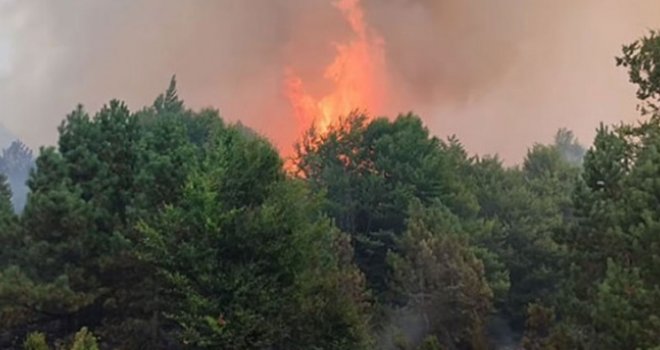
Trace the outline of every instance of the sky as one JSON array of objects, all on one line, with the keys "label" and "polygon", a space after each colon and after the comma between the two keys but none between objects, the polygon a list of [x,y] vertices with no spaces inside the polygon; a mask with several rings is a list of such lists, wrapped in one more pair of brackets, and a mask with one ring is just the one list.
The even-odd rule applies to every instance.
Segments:
[{"label": "sky", "polygon": [[0,77],[3,77],[9,74],[11,70],[11,64],[10,57],[12,56],[11,47],[11,41],[7,38],[0,38]]},{"label": "sky", "polygon": [[[10,58],[12,57],[12,45],[10,40],[6,37],[0,36],[0,84],[5,84],[5,77],[10,74],[11,70],[11,62]],[[0,120],[0,148],[3,148],[9,145],[15,138],[6,127],[5,128]],[[6,119],[10,119],[7,115]],[[2,121],[6,120],[4,118],[3,117]]]},{"label": "sky", "polygon": [[[282,150],[290,149],[301,131],[284,87],[287,69],[294,69],[312,95],[322,96],[335,87],[322,76],[337,54],[337,47],[350,42],[356,37],[348,21],[330,0],[203,0],[191,1],[163,0],[61,0],[0,0],[0,125],[33,147],[57,142],[56,126],[79,102],[92,112],[114,97],[125,101],[134,110],[151,103],[166,87],[171,76],[176,73],[181,97],[193,108],[214,107],[228,120],[240,121],[269,137]],[[368,110],[371,114],[391,116],[411,111],[419,114],[433,133],[441,137],[456,134],[473,154],[499,153],[509,163],[519,162],[533,142],[549,142],[557,128],[569,127],[588,145],[599,122],[612,123],[636,120],[634,89],[627,81],[626,72],[613,64],[621,46],[660,26],[660,0],[346,0],[360,5],[370,37],[381,39],[383,60],[375,85],[387,90],[377,105],[354,107]]]}]

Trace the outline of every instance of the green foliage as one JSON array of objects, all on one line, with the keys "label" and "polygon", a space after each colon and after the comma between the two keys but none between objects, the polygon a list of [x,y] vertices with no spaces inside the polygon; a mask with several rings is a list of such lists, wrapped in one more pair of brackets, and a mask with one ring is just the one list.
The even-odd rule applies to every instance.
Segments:
[{"label": "green foliage", "polygon": [[418,202],[412,205],[408,227],[399,244],[400,254],[390,254],[389,259],[393,267],[396,286],[405,299],[405,307],[421,314],[423,321],[424,333],[438,336],[449,347],[461,344],[474,349],[485,349],[484,328],[490,309],[492,293],[484,277],[483,265],[472,253],[463,238],[453,233],[447,216],[451,215],[445,208],[437,207],[426,209]]},{"label": "green foliage", "polygon": [[554,310],[536,303],[531,303],[527,309],[527,316],[525,328],[525,334],[521,343],[522,347],[527,350],[547,350],[556,349],[550,338],[551,331],[556,322]]},{"label": "green foliage", "polygon": [[523,193],[520,178],[516,175],[516,171],[506,169],[497,157],[488,157],[480,159],[475,159],[470,165],[467,177],[480,207],[478,217],[481,222],[477,230],[473,229],[470,235],[474,252],[484,263],[486,277],[494,295],[494,302],[499,305],[505,302],[511,285],[506,259],[511,250],[507,243],[508,232],[506,223],[514,221],[509,218],[515,211],[516,206],[523,203],[519,198]]},{"label": "green foliage", "polygon": [[7,178],[4,174],[0,174],[0,211],[2,220],[1,222],[6,225],[11,217],[12,216],[11,199],[12,195],[11,190],[8,183]]},{"label": "green foliage", "polygon": [[630,44],[623,47],[623,54],[616,59],[617,65],[622,66],[628,69],[630,81],[638,87],[637,94],[638,99],[643,103],[640,106],[642,114],[655,113],[659,110],[657,102],[660,98],[660,68],[657,63],[660,62],[660,37],[656,31],[651,31],[648,35]]},{"label": "green foliage", "polygon": [[660,337],[660,316],[657,312],[657,301],[660,294],[656,288],[652,289],[646,287],[638,268],[623,268],[609,259],[605,278],[596,286],[597,290],[591,315],[596,329],[604,329],[609,330],[596,335],[596,341],[600,347],[609,349],[620,348],[650,348],[657,345],[657,341]]},{"label": "green foliage", "polygon": [[527,309],[527,316],[525,332],[521,344],[522,348],[526,350],[547,350],[578,349],[582,348],[574,341],[571,330],[567,329],[566,325],[561,323],[557,320],[555,310],[552,308],[536,303],[530,303]]},{"label": "green foliage", "polygon": [[396,330],[398,331],[392,336],[392,340],[394,348],[398,350],[407,350],[411,347],[409,345],[409,341],[407,338],[405,334],[403,334],[400,330]]},{"label": "green foliage", "polygon": [[167,206],[151,224],[143,223],[140,230],[145,234],[145,258],[157,265],[166,283],[164,298],[168,307],[164,313],[180,326],[182,342],[200,348],[244,349],[258,347],[306,348],[311,347],[344,349],[363,348],[368,340],[363,308],[362,281],[358,272],[346,262],[340,263],[335,251],[327,250],[334,246],[339,235],[327,221],[319,216],[316,202],[299,182],[284,179],[281,161],[274,150],[261,139],[247,138],[231,127],[211,141],[198,169],[194,170],[188,178],[180,204]]},{"label": "green foliage", "polygon": [[563,321],[552,329],[553,334],[562,334],[559,344],[572,344],[572,348],[624,349],[643,349],[655,347],[660,336],[659,309],[660,276],[657,262],[660,254],[657,230],[660,217],[657,213],[658,200],[660,193],[657,177],[660,161],[660,121],[657,115],[657,105],[659,80],[656,67],[660,60],[657,34],[653,31],[650,36],[624,47],[623,56],[617,59],[618,64],[628,68],[631,81],[638,85],[638,97],[642,103],[642,113],[654,113],[648,120],[635,125],[622,125],[611,128],[600,126],[592,147],[585,156],[583,173],[574,195],[575,224],[569,227],[558,237],[568,248],[568,275],[557,303]]},{"label": "green foliage", "polygon": [[301,177],[309,182],[314,190],[325,193],[327,197],[325,210],[341,230],[351,234],[356,248],[356,261],[366,276],[369,285],[379,296],[386,292],[388,281],[387,251],[395,249],[395,238],[404,231],[409,203],[416,198],[427,204],[436,199],[458,212],[474,211],[475,201],[462,188],[457,174],[452,169],[456,151],[454,145],[446,145],[436,138],[431,137],[419,118],[413,115],[402,115],[392,121],[382,118],[369,121],[365,115],[354,114],[332,127],[326,134],[320,135],[311,129],[298,146],[297,169]]},{"label": "green foliage", "polygon": [[[17,331],[27,324],[49,329],[64,338],[71,323],[94,325],[102,335],[112,334],[116,346],[136,347],[163,342],[167,337],[159,320],[161,303],[156,297],[159,282],[154,267],[139,259],[138,245],[143,239],[135,229],[138,220],[148,220],[157,215],[159,209],[178,200],[190,172],[208,140],[223,125],[216,112],[204,111],[198,114],[184,110],[173,81],[163,101],[157,100],[153,107],[132,115],[122,102],[112,101],[91,118],[80,106],[69,115],[59,128],[60,136],[57,148],[44,148],[36,162],[37,169],[28,180],[31,191],[30,200],[16,229],[1,231],[2,242],[7,249],[1,252],[0,293],[0,321],[4,327],[14,327]],[[5,203],[3,194],[0,203]]]},{"label": "green foliage", "polygon": [[184,110],[184,106],[183,102],[178,97],[177,89],[176,84],[176,76],[172,76],[168,87],[165,93],[160,95],[156,99],[153,104],[153,108],[158,115],[180,115]]},{"label": "green foliage", "polygon": [[437,338],[438,337],[432,336],[428,336],[430,337],[425,338],[421,345],[418,348],[418,350],[442,350],[443,348]]},{"label": "green foliage", "polygon": [[313,189],[326,195],[327,201],[324,209],[340,228],[352,235],[356,248],[356,261],[366,275],[370,286],[382,300],[399,304],[401,295],[392,299],[392,265],[384,264],[384,258],[390,252],[395,255],[403,250],[401,237],[404,233],[410,202],[419,201],[423,207],[440,203],[447,215],[437,219],[447,232],[461,233],[467,250],[483,263],[485,275],[498,307],[521,327],[527,304],[537,299],[549,300],[560,282],[564,251],[554,238],[557,233],[573,223],[571,193],[578,175],[584,151],[570,131],[563,129],[558,131],[553,145],[536,145],[530,150],[522,168],[506,169],[497,158],[469,158],[457,139],[453,137],[444,142],[430,136],[414,115],[401,116],[392,122],[383,119],[367,120],[366,116],[352,115],[323,135],[310,131],[299,147],[297,167],[301,177],[311,183]]},{"label": "green foliage", "polygon": [[17,234],[17,219],[14,213],[11,201],[11,191],[4,175],[0,172],[0,246],[5,249],[0,250],[0,266],[6,266],[12,259],[13,254],[11,249],[16,247],[18,239]]},{"label": "green foliage", "polygon": [[49,348],[48,344],[47,344],[45,335],[40,332],[33,332],[28,335],[23,344],[23,350],[48,350]]},{"label": "green foliage", "polygon": [[578,145],[568,131],[559,130],[557,139],[561,139],[553,145],[536,145],[529,150],[522,167],[506,169],[497,158],[477,159],[471,169],[470,179],[480,206],[479,216],[490,223],[491,228],[474,235],[472,241],[480,248],[476,253],[484,262],[489,283],[494,290],[496,306],[507,315],[514,325],[521,328],[525,315],[527,304],[539,299],[547,301],[553,296],[562,277],[560,272],[564,254],[562,246],[556,242],[555,237],[560,230],[571,225],[573,220],[571,194],[579,173],[579,168],[569,162],[562,154],[562,144]]},{"label": "green foliage", "polygon": [[99,349],[96,338],[94,336],[85,326],[75,334],[74,339],[71,350],[97,350]]},{"label": "green foliage", "polygon": [[580,223],[571,233],[567,240],[574,268],[567,293],[566,312],[586,335],[577,339],[583,344],[593,344],[601,348],[644,348],[652,346],[657,336],[657,304],[658,274],[654,262],[658,255],[655,231],[657,216],[651,208],[656,205],[655,170],[660,159],[657,155],[659,129],[656,120],[652,120],[636,128],[622,127],[612,131],[602,128],[597,136],[594,149],[588,153],[585,163],[584,185],[577,192],[576,202]]}]

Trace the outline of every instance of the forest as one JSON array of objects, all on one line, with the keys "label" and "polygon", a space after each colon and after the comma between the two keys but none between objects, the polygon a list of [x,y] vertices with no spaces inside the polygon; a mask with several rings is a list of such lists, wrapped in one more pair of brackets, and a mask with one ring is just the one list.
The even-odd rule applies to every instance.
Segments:
[{"label": "forest", "polygon": [[353,113],[321,133],[312,128],[300,138],[292,159],[284,159],[269,141],[243,124],[225,122],[215,109],[190,110],[177,94],[176,80],[149,106],[134,112],[115,99],[93,114],[78,106],[62,121],[56,146],[42,147],[36,155],[18,140],[2,152],[0,167],[0,349],[306,349],[396,349],[400,350],[481,349],[660,349],[660,36],[653,32],[624,47],[615,64],[627,70],[639,100],[639,122],[599,126],[591,146],[581,145],[569,129],[558,130],[552,143],[531,145],[522,164],[508,167],[495,155],[470,155],[456,136],[442,139],[432,135],[419,117],[411,113],[389,118]]}]

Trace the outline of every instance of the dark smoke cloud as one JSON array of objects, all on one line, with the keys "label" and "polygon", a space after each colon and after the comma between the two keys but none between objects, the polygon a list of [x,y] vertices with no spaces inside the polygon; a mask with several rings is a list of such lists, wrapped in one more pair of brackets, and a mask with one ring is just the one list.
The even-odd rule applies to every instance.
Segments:
[{"label": "dark smoke cloud", "polygon": [[[67,1],[0,0],[0,41],[11,41],[10,70],[0,69],[0,122],[33,146],[56,141],[55,126],[80,101],[93,111],[113,96],[124,100],[134,109],[149,103],[167,84],[170,75],[176,72],[182,97],[193,107],[216,106],[227,119],[241,121],[268,135],[278,146],[287,148],[295,139],[298,129],[281,86],[285,67],[293,66],[305,81],[321,81],[310,86],[313,93],[329,88],[320,80],[325,66],[334,58],[332,43],[350,39],[350,30],[329,0],[205,0],[191,1],[159,0]],[[613,66],[621,45],[660,25],[660,0],[363,0],[368,23],[384,38],[391,92],[386,108],[376,113],[392,114],[413,110],[421,114],[437,135],[457,134],[474,153],[500,153],[509,161],[518,161],[533,141],[549,141],[557,128],[566,126],[574,130],[580,139],[589,142],[598,121],[612,122],[635,119],[634,89],[628,85],[625,73]]]}]

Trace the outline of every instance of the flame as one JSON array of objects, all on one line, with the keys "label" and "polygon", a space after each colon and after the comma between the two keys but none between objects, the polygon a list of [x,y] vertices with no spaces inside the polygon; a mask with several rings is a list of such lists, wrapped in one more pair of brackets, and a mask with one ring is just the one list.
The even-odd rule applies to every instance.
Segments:
[{"label": "flame", "polygon": [[307,92],[303,81],[292,68],[287,68],[286,75],[286,93],[301,128],[305,129],[313,125],[319,133],[324,133],[335,120],[352,112],[357,109],[367,109],[372,111],[380,107],[383,100],[385,64],[384,45],[383,39],[368,27],[364,18],[364,13],[359,0],[338,0],[333,5],[342,12],[352,31],[353,37],[348,43],[335,43],[336,55],[334,59],[325,69],[323,78],[332,82],[334,89],[324,96],[316,98]]}]

